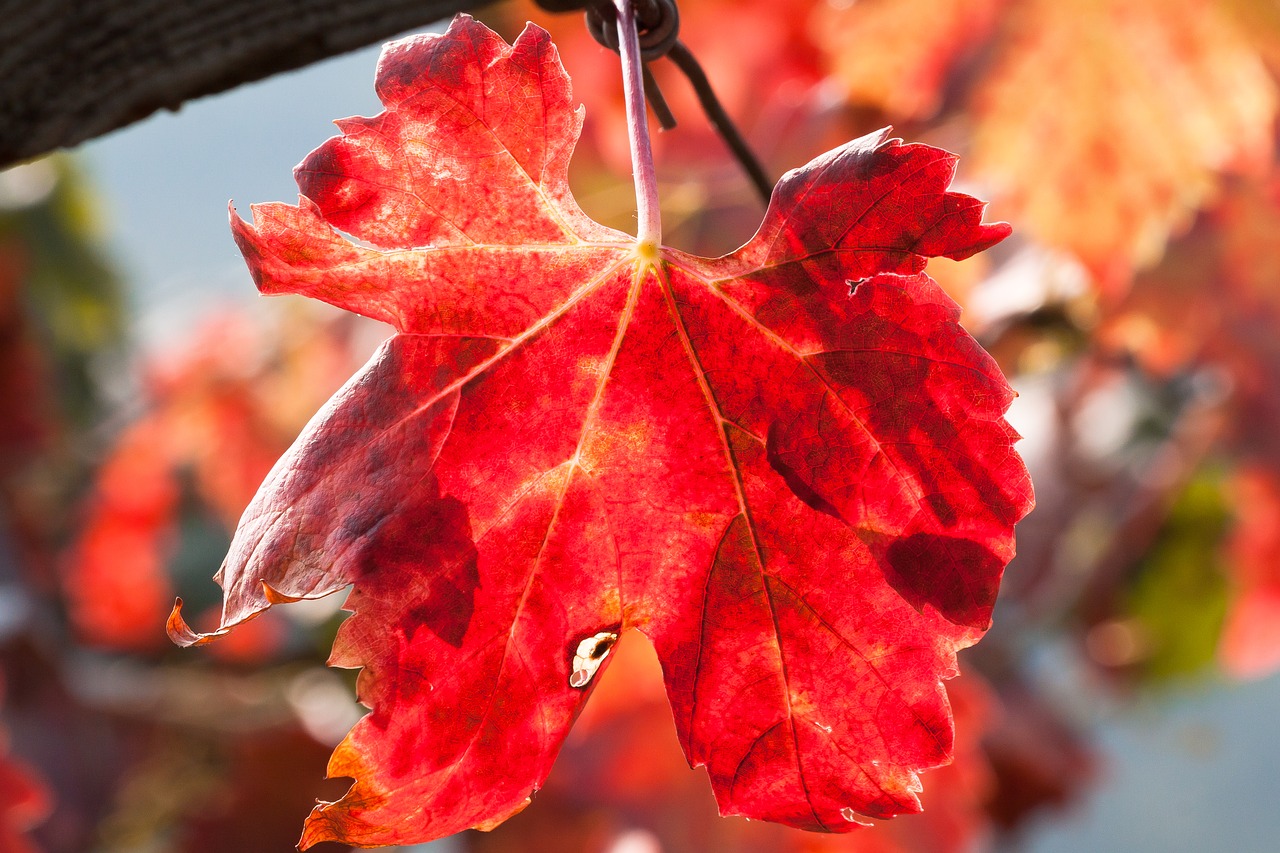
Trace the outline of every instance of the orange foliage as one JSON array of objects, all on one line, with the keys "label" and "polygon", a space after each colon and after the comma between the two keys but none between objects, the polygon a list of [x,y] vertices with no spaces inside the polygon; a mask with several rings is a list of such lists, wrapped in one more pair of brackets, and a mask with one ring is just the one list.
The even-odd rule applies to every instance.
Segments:
[{"label": "orange foliage", "polygon": [[1208,199],[1221,169],[1256,167],[1269,156],[1276,103],[1275,85],[1242,31],[1210,0],[1096,0],[1067,4],[1045,0],[1027,0],[1011,9],[994,62],[973,94],[974,171],[992,184],[1001,213],[1015,219],[1047,245],[1068,250],[1085,263],[1108,291],[1123,290],[1133,266],[1157,260],[1169,235],[1185,226],[1191,213]]},{"label": "orange foliage", "polygon": [[[163,627],[176,590],[168,565],[180,545],[182,518],[196,512],[230,531],[264,477],[315,407],[356,363],[348,343],[349,324],[342,320],[319,326],[311,317],[291,317],[272,335],[234,316],[216,317],[197,333],[188,349],[152,361],[145,386],[150,399],[144,417],[125,429],[101,466],[78,537],[64,564],[64,586],[73,623],[87,643],[121,651],[148,652],[167,648]],[[280,641],[279,631],[266,621],[220,651],[231,659],[258,653]],[[205,555],[211,570],[221,560],[221,553]]]},{"label": "orange foliage", "polygon": [[972,60],[996,25],[1009,0],[968,0],[940,3],[929,0],[862,0],[855,2],[817,4],[811,26],[812,40],[825,54],[830,72],[851,103],[872,106],[891,116],[908,119],[931,118],[939,110],[952,73],[964,60]]}]

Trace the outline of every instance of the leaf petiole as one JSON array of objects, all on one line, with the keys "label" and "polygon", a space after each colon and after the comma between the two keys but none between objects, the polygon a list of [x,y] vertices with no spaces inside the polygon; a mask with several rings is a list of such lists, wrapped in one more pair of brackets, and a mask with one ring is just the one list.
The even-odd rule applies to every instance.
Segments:
[{"label": "leaf petiole", "polygon": [[617,20],[628,128],[637,201],[637,238],[643,255],[654,254],[661,241],[661,221],[656,176],[647,120],[643,83],[642,62],[635,13],[632,0],[614,0],[618,13]]}]

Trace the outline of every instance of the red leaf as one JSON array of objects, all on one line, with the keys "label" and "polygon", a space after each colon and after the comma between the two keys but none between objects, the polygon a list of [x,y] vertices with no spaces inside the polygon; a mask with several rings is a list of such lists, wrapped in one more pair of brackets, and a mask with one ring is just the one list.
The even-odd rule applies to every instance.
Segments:
[{"label": "red leaf", "polygon": [[143,653],[153,650],[162,639],[157,628],[175,591],[165,568],[175,538],[181,491],[174,472],[173,440],[164,420],[148,418],[125,431],[98,473],[98,480],[86,510],[84,524],[64,563],[63,582],[71,620],[83,642],[115,650]]},{"label": "red leaf", "polygon": [[331,663],[363,667],[358,691],[372,710],[337,749],[328,770],[357,779],[344,799],[315,809],[302,838],[369,845],[416,842],[499,821],[521,809],[542,782],[617,633],[639,627],[657,647],[686,757],[708,767],[721,810],[813,829],[848,831],[857,816],[917,811],[918,771],[947,761],[953,730],[941,679],[955,674],[954,653],[985,630],[1003,566],[1012,555],[1012,525],[1031,505],[1029,482],[1002,414],[1013,395],[992,361],[956,323],[957,308],[922,271],[927,256],[964,257],[1000,241],[1008,226],[980,224],[981,203],[947,191],[955,158],[939,150],[869,135],[783,177],[759,233],[741,250],[715,261],[642,246],[587,219],[569,193],[567,163],[582,120],[547,34],[530,26],[512,47],[464,16],[442,36],[417,36],[387,46],[377,74],[386,113],[353,120],[299,166],[300,206],[256,205],[253,227],[232,216],[233,230],[262,292],[300,292],[391,323],[398,331],[315,419],[269,477],[245,515],[219,579],[227,594],[221,630],[198,636],[174,612],[170,631],[180,644],[203,643],[278,601],[320,596],[354,584]]},{"label": "red leaf", "polygon": [[1276,617],[1280,612],[1280,570],[1276,558],[1280,553],[1280,534],[1276,525],[1280,517],[1280,488],[1273,470],[1253,464],[1237,474],[1235,486],[1238,520],[1229,542],[1234,586],[1234,595],[1227,613],[1219,650],[1219,657],[1225,670],[1231,675],[1242,678],[1254,678],[1273,673],[1280,667],[1280,621]]},{"label": "red leaf", "polygon": [[27,836],[27,830],[45,820],[51,810],[50,796],[44,784],[32,769],[22,762],[12,759],[6,752],[0,755],[0,803],[0,849],[8,853],[39,853],[39,850]]}]

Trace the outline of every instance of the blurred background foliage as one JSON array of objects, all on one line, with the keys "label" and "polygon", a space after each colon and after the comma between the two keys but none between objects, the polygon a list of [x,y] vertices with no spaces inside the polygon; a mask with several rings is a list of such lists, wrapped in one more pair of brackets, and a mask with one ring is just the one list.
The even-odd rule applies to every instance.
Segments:
[{"label": "blurred background foliage", "polygon": [[[708,784],[681,759],[653,657],[641,637],[627,637],[534,806],[491,833],[469,833],[428,846],[438,850],[645,853],[660,851],[956,851],[1196,848],[1273,850],[1277,819],[1250,786],[1274,767],[1280,637],[1280,173],[1276,155],[1280,16],[1268,0],[961,0],[943,5],[921,0],[691,0],[682,6],[682,35],[773,177],[850,138],[893,123],[899,135],[960,152],[962,189],[992,200],[988,218],[1012,221],[1016,237],[976,260],[932,262],[929,270],[962,306],[967,327],[993,352],[1021,394],[1011,413],[1038,491],[1038,508],[1022,525],[991,635],[963,656],[965,676],[948,684],[959,727],[955,763],[925,775],[925,811],[846,836],[821,836],[716,816]],[[187,235],[198,182],[223,171],[283,175],[325,132],[295,118],[290,101],[317,101],[322,116],[371,111],[371,52],[190,107],[90,146],[0,173],[0,715],[0,851],[277,851],[291,849],[311,802],[341,794],[344,782],[322,780],[327,752],[359,715],[348,674],[323,668],[340,601],[282,607],[200,652],[172,649],[162,628],[175,594],[212,623],[221,597],[212,582],[237,518],[266,472],[316,409],[367,357],[387,329],[290,298],[246,305],[250,277],[221,266],[234,252],[222,224]],[[687,251],[718,255],[746,240],[763,210],[681,77],[662,59],[652,68],[680,124],[655,138],[668,243]],[[634,215],[617,61],[589,38],[577,15],[550,16],[528,2],[491,5],[486,19],[511,39],[528,18],[552,30],[588,117],[572,175],[579,201],[597,219],[627,230]],[[1178,735],[1142,746],[1140,732],[1172,727]],[[182,266],[182,258],[206,252],[217,262]],[[1237,807],[1239,819],[1197,829]],[[111,192],[94,198],[95,168]]]}]

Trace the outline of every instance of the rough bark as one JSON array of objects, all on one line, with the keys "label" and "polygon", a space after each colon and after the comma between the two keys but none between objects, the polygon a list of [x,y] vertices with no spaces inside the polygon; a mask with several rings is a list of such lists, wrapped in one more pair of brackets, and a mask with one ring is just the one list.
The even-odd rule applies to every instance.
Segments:
[{"label": "rough bark", "polygon": [[458,11],[485,5],[479,0],[173,0],[0,0],[0,167],[78,143],[146,117],[161,108],[176,109],[187,101],[354,49],[449,16]]}]

